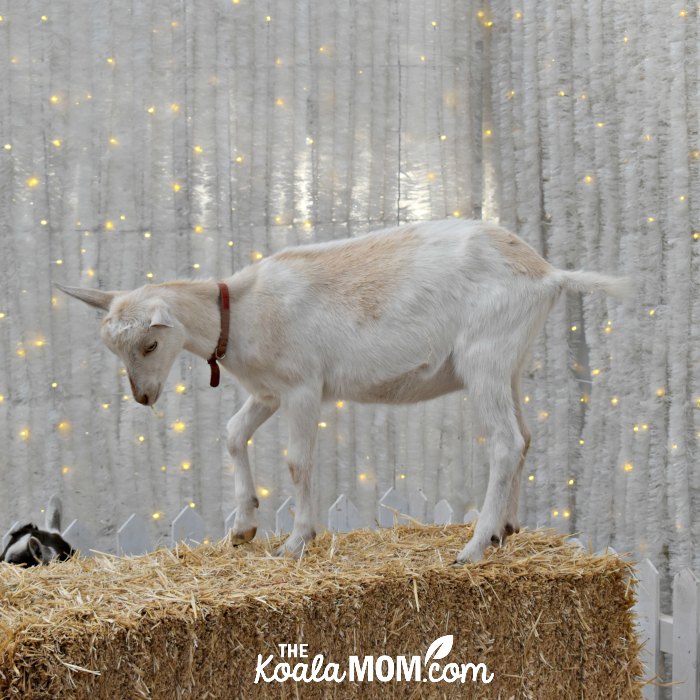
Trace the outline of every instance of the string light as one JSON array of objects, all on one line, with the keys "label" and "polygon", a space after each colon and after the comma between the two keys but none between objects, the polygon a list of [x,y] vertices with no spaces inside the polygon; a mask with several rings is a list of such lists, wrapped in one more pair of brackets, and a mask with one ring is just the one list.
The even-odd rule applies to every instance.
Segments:
[{"label": "string light", "polygon": [[200,265],[199,263],[195,263],[192,265],[193,269],[200,269]]},{"label": "string light", "polygon": [[187,461],[183,461],[181,464],[181,467],[183,471],[186,471],[190,470],[191,466],[191,463]]},{"label": "string light", "polygon": [[262,253],[258,251],[254,251],[252,255],[253,259],[257,261],[261,260],[264,257]]},{"label": "string light", "polygon": [[488,138],[492,136],[492,130],[490,129],[486,129],[483,133],[486,138]]},{"label": "string light", "polygon": [[137,437],[139,443],[143,443],[145,440],[146,439],[144,435],[139,435],[138,438]]},{"label": "string light", "polygon": [[51,142],[53,146],[54,146],[57,148],[61,147],[62,143],[60,139],[53,139]]},{"label": "string light", "polygon": [[243,155],[239,155],[235,157],[235,162],[239,164],[243,163],[244,159],[244,157]]},{"label": "string light", "polygon": [[446,141],[448,137],[447,136],[446,134],[441,134],[440,136],[440,140],[442,141]]},{"label": "string light", "polygon": [[186,389],[186,385],[182,384],[177,384],[175,388],[175,390],[177,394],[181,394],[185,393]]},{"label": "string light", "polygon": [[5,144],[4,144],[3,148],[8,151],[12,149],[12,145],[8,143],[7,143]]},{"label": "string light", "polygon": [[593,176],[592,176],[589,174],[584,177],[584,182],[587,184],[591,184],[593,181]]},{"label": "string light", "polygon": [[318,427],[323,429],[327,427],[327,423],[324,421],[322,421],[318,423]]},{"label": "string light", "polygon": [[262,486],[259,486],[257,490],[259,496],[264,498],[270,495],[270,490],[267,488]]},{"label": "string light", "polygon": [[229,247],[233,247],[234,246],[234,242],[232,241],[228,241],[228,245]]},{"label": "string light", "polygon": [[523,17],[523,12],[520,10],[516,10],[514,14],[514,19],[517,20],[521,20]]},{"label": "string light", "polygon": [[152,518],[155,520],[156,520],[160,519],[161,515],[161,513],[159,512],[155,512],[152,514]]},{"label": "string light", "polygon": [[579,439],[579,445],[582,446],[586,443],[585,442],[583,438]]},{"label": "string light", "polygon": [[546,420],[549,416],[550,415],[548,411],[544,410],[541,410],[538,415],[540,420]]},{"label": "string light", "polygon": [[177,182],[173,182],[172,185],[172,190],[177,193],[178,192],[181,190],[181,184]]},{"label": "string light", "polygon": [[104,226],[105,230],[106,230],[110,231],[114,229],[114,222],[110,220],[109,220],[105,222]]},{"label": "string light", "polygon": [[66,475],[70,473],[70,471],[71,471],[69,466],[65,465],[63,465],[61,471],[63,475]]},{"label": "string light", "polygon": [[162,473],[167,471],[167,467],[165,465],[161,465],[160,469]]},{"label": "string light", "polygon": [[566,510],[563,513],[563,517],[565,518],[569,518],[570,516],[570,511]]},{"label": "string light", "polygon": [[202,146],[198,145],[193,146],[193,150],[196,154],[200,154],[203,153],[203,150]]},{"label": "string light", "polygon": [[173,113],[178,113],[180,110],[180,105],[177,103],[171,103],[170,108]]},{"label": "string light", "polygon": [[30,429],[25,427],[19,431],[19,436],[23,441],[27,441],[30,439],[31,435]]},{"label": "string light", "polygon": [[173,423],[171,427],[176,432],[180,433],[184,432],[186,428],[186,424],[183,421],[179,420]]},{"label": "string light", "polygon": [[248,446],[252,446],[254,444],[254,440],[252,438],[248,440],[247,443]]},{"label": "string light", "polygon": [[528,481],[533,482],[535,480],[535,476],[534,474],[530,474],[528,477]]},{"label": "string light", "polygon": [[655,393],[657,397],[663,397],[666,393],[666,391],[664,387],[660,387],[656,389]]},{"label": "string light", "polygon": [[66,420],[63,420],[58,423],[57,427],[60,432],[65,433],[70,432],[71,428],[71,426],[70,422]]},{"label": "string light", "polygon": [[152,105],[146,109],[147,113],[152,114],[154,114],[156,111],[156,107]]},{"label": "string light", "polygon": [[399,475],[399,477],[401,480],[405,480],[406,479],[406,475],[402,473],[402,474]]},{"label": "string light", "polygon": [[569,486],[573,486],[575,483],[575,479],[571,478],[567,481],[567,483]]},{"label": "string light", "polygon": [[342,409],[343,408],[345,404],[343,400],[338,400],[335,405],[338,409]]},{"label": "string light", "polygon": [[119,142],[117,138],[113,136],[109,138],[109,144],[113,146],[115,146],[119,145]]},{"label": "string light", "polygon": [[31,188],[35,188],[36,187],[40,184],[40,180],[37,177],[33,176],[27,179],[26,182],[27,187]]},{"label": "string light", "polygon": [[106,60],[106,62],[110,65],[115,65],[115,58],[113,57],[108,57]]},{"label": "string light", "polygon": [[56,105],[60,103],[60,98],[59,96],[54,94],[55,95],[51,95],[49,99],[50,99],[51,104]]},{"label": "string light", "polygon": [[633,471],[633,464],[629,462],[626,462],[623,467],[624,471],[629,473],[629,472]]},{"label": "string light", "polygon": [[594,368],[591,372],[592,376],[599,376],[601,372],[601,370],[597,368]]},{"label": "string light", "polygon": [[143,235],[144,237],[144,238],[148,239],[151,238],[151,232],[147,231],[145,231]]},{"label": "string light", "polygon": [[611,405],[614,407],[616,407],[619,403],[619,399],[617,396],[613,396],[610,400]]},{"label": "string light", "polygon": [[110,403],[106,402],[105,402],[103,403],[102,404],[102,408],[106,410],[110,408]]},{"label": "string light", "polygon": [[559,516],[559,511],[557,510],[553,510],[552,512],[552,516],[556,518],[557,517]]},{"label": "string light", "polygon": [[367,474],[363,472],[358,474],[358,479],[361,481],[366,481],[367,479]]}]

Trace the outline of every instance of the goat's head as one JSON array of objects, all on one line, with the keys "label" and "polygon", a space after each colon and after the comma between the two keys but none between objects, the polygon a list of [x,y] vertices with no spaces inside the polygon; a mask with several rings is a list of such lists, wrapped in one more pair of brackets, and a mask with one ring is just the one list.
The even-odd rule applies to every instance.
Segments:
[{"label": "goat's head", "polygon": [[46,510],[44,531],[31,523],[16,528],[9,534],[7,544],[0,555],[0,561],[21,565],[31,566],[46,564],[55,559],[65,560],[74,554],[74,550],[63,538],[60,533],[61,513],[61,502],[56,496],[52,496]]},{"label": "goat's head", "polygon": [[101,336],[106,346],[124,362],[135,400],[144,405],[153,405],[159,397],[164,383],[177,356],[184,346],[185,334],[184,327],[171,313],[165,301],[152,293],[153,287],[145,286],[129,292],[109,292],[91,289],[68,287],[56,284],[62,291],[92,306],[108,312],[102,322]]}]

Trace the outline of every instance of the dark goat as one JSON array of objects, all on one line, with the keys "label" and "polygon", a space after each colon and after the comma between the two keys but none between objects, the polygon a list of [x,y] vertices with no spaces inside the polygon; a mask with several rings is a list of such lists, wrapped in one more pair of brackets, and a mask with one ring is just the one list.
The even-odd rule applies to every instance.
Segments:
[{"label": "dark goat", "polygon": [[30,566],[45,564],[54,559],[65,560],[71,557],[76,551],[63,539],[60,533],[61,511],[61,501],[55,496],[51,496],[46,510],[45,529],[41,529],[31,523],[18,527],[9,534],[9,540],[0,557],[0,561],[21,565]]}]

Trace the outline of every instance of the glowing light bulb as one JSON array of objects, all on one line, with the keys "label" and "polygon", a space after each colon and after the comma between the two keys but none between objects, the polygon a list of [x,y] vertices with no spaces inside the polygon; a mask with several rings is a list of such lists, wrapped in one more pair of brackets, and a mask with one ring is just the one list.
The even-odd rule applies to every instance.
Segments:
[{"label": "glowing light bulb", "polygon": [[234,242],[232,241],[228,241],[228,245],[229,247],[233,247],[234,246]]},{"label": "glowing light bulb", "polygon": [[180,110],[180,105],[177,103],[171,103],[170,108],[173,113],[178,113]]},{"label": "glowing light bulb", "polygon": [[69,466],[63,465],[61,471],[63,475],[66,475],[70,473],[70,471],[71,471]]},{"label": "glowing light bulb", "polygon": [[23,441],[27,441],[30,439],[31,435],[29,428],[24,428],[19,431],[19,436]]},{"label": "glowing light bulb", "polygon": [[202,146],[198,145],[193,146],[193,150],[196,154],[200,154],[203,153],[203,150]]},{"label": "glowing light bulb", "polygon": [[181,184],[177,182],[173,182],[172,185],[172,190],[177,193],[178,192],[182,189]]},{"label": "glowing light bulb", "polygon": [[438,26],[438,22],[436,21],[432,21],[431,24],[432,27],[436,27]]},{"label": "glowing light bulb", "polygon": [[655,314],[655,309],[650,309],[648,313],[649,313],[650,316],[654,316]]},{"label": "glowing light bulb", "polygon": [[60,103],[60,101],[61,101],[59,96],[54,94],[50,96],[50,102],[55,105]]},{"label": "glowing light bulb", "polygon": [[487,138],[492,136],[492,130],[490,129],[485,129],[483,133],[486,138],[487,136]]},{"label": "glowing light bulb", "polygon": [[318,423],[318,427],[321,428],[325,428],[327,427],[327,423],[324,421],[322,421]]},{"label": "glowing light bulb", "polygon": [[586,175],[584,178],[584,182],[587,184],[591,184],[593,181],[593,176],[589,175]]},{"label": "glowing light bulb", "polygon": [[117,138],[113,136],[109,138],[109,143],[114,146],[119,145],[119,142]]},{"label": "glowing light bulb", "polygon": [[155,520],[156,520],[160,519],[161,515],[161,513],[159,512],[155,512],[152,514],[152,518]]},{"label": "glowing light bulb", "polygon": [[57,426],[58,430],[64,433],[70,432],[71,428],[71,426],[70,422],[66,420],[63,420],[59,422]]},{"label": "glowing light bulb", "polygon": [[270,494],[270,490],[267,488],[262,486],[257,489],[259,497],[266,497]]},{"label": "glowing light bulb", "polygon": [[517,20],[521,20],[523,16],[523,15],[522,11],[518,10],[516,10],[514,14],[514,19]]},{"label": "glowing light bulb", "polygon": [[248,446],[252,446],[254,444],[254,440],[252,438],[248,440],[247,443]]},{"label": "glowing light bulb", "polygon": [[183,471],[186,471],[190,470],[191,466],[191,463],[187,461],[183,461],[181,464],[181,467]]},{"label": "glowing light bulb", "polygon": [[138,438],[137,437],[139,443],[143,443],[145,440],[146,439],[144,435],[139,435]]},{"label": "glowing light bulb", "polygon": [[12,145],[8,143],[7,143],[5,144],[4,144],[3,148],[8,151],[12,149]]},{"label": "glowing light bulb", "polygon": [[244,157],[245,156],[239,155],[235,157],[235,162],[240,164],[241,163],[244,161]]},{"label": "glowing light bulb", "polygon": [[156,107],[151,105],[146,109],[147,113],[152,114],[154,114],[156,111]]},{"label": "glowing light bulb", "polygon": [[109,403],[105,402],[103,403],[102,404],[102,408],[106,410],[107,409],[109,409],[110,405]]},{"label": "glowing light bulb", "polygon": [[367,478],[367,474],[363,472],[359,474],[358,475],[358,479],[361,481],[365,481]]},{"label": "glowing light bulb", "polygon": [[443,141],[447,140],[447,135],[443,134],[440,135],[440,140]]},{"label": "glowing light bulb", "polygon": [[544,410],[540,411],[539,414],[538,413],[540,420],[546,420],[549,416],[550,415],[548,411]]},{"label": "glowing light bulb", "polygon": [[40,180],[37,177],[33,176],[27,179],[26,182],[27,187],[31,188],[35,188],[36,187],[40,184]]},{"label": "glowing light bulb", "polygon": [[153,279],[154,275],[154,273],[149,271],[150,272],[147,272],[145,276],[148,278],[146,279]]},{"label": "glowing light bulb", "polygon": [[143,237],[147,239],[151,238],[151,232],[147,231],[145,233],[144,231]]},{"label": "glowing light bulb", "polygon": [[660,387],[656,389],[655,393],[657,397],[663,397],[666,393],[666,392],[665,388],[661,387]]},{"label": "glowing light bulb", "polygon": [[611,405],[615,407],[616,406],[619,404],[619,399],[617,396],[613,396],[610,400]]},{"label": "glowing light bulb", "polygon": [[46,341],[42,338],[38,338],[33,342],[34,346],[40,348],[44,346]]},{"label": "glowing light bulb", "polygon": [[528,477],[528,481],[532,482],[533,481],[535,480],[535,475],[531,474]]},{"label": "glowing light bulb", "polygon": [[552,516],[556,518],[559,514],[559,511],[557,510],[553,510],[552,512]]},{"label": "glowing light bulb", "polygon": [[51,143],[52,143],[52,145],[58,148],[61,147],[62,143],[60,139],[53,139]]},{"label": "glowing light bulb", "polygon": [[564,97],[568,94],[563,90],[559,90],[558,94],[560,97]]},{"label": "glowing light bulb", "polygon": [[596,126],[599,128],[601,128],[605,126],[605,123],[601,121],[600,121],[596,123]]},{"label": "glowing light bulb", "polygon": [[160,469],[162,473],[167,471],[167,467],[165,465],[161,465]]},{"label": "glowing light bulb", "polygon": [[253,256],[254,260],[258,261],[262,259],[264,257],[262,253],[258,251],[253,252]]},{"label": "glowing light bulb", "polygon": [[186,428],[186,424],[182,421],[176,421],[171,426],[174,431],[180,433],[184,432]]},{"label": "glowing light bulb", "polygon": [[114,65],[115,63],[115,58],[113,57],[108,57],[106,60],[106,62],[110,65]]},{"label": "glowing light bulb", "polygon": [[576,325],[572,325],[571,327],[571,331],[574,332],[578,331],[577,330],[577,326]]},{"label": "glowing light bulb", "polygon": [[573,486],[575,483],[575,479],[572,478],[568,480],[567,483],[569,486]]},{"label": "glowing light bulb", "polygon": [[343,400],[338,400],[335,405],[338,409],[342,409],[343,408],[345,404]]},{"label": "glowing light bulb", "polygon": [[634,468],[632,463],[629,462],[624,464],[623,468],[625,472],[631,472],[633,469]]},{"label": "glowing light bulb", "polygon": [[104,227],[106,230],[110,231],[114,229],[114,222],[110,220],[109,220],[105,222]]},{"label": "glowing light bulb", "polygon": [[586,443],[585,442],[584,439],[579,439],[579,445],[582,446]]},{"label": "glowing light bulb", "polygon": [[564,518],[569,518],[570,516],[570,512],[568,510],[564,510],[562,515],[563,515]]},{"label": "glowing light bulb", "polygon": [[177,384],[175,388],[175,390],[177,394],[181,394],[185,393],[186,389],[186,385],[182,384]]}]

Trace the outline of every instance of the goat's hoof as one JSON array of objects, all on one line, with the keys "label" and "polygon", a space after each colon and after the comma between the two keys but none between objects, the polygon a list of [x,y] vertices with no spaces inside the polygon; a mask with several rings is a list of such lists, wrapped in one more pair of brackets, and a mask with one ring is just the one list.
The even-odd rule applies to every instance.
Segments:
[{"label": "goat's hoof", "polygon": [[257,529],[255,526],[244,531],[233,531],[230,533],[229,540],[232,545],[236,546],[250,542],[254,537],[256,533]]},{"label": "goat's hoof", "polygon": [[475,563],[481,561],[484,556],[484,547],[480,547],[471,541],[460,551],[453,565],[454,566],[463,565],[469,563]]}]

